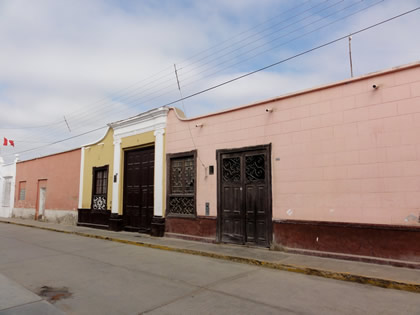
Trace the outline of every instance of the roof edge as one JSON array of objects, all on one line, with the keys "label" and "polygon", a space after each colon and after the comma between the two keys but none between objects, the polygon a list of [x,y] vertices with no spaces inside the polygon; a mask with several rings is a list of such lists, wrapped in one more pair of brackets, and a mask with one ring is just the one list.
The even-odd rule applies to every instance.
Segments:
[{"label": "roof edge", "polygon": [[189,118],[186,118],[182,111],[178,108],[174,107],[170,107],[169,109],[174,111],[177,118],[181,121],[191,121],[201,119],[226,113],[254,106],[261,105],[285,99],[292,97],[309,93],[354,82],[385,74],[396,72],[420,66],[420,61],[414,62],[378,71],[372,72],[356,77],[342,80],[298,91],[289,93],[276,97],[256,102],[238,106],[223,110],[218,111],[211,113],[197,116]]},{"label": "roof edge", "polygon": [[17,164],[25,162],[27,162],[44,158],[49,157],[56,155],[67,153],[74,151],[81,150],[81,147],[76,147],[78,148],[75,148],[63,151],[50,154],[42,156],[29,159],[25,160],[20,160],[16,162]]}]

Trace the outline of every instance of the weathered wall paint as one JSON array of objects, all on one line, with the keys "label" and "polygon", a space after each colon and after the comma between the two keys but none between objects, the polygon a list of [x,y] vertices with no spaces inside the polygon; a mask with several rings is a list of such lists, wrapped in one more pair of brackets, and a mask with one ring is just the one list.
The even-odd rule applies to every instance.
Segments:
[{"label": "weathered wall paint", "polygon": [[[46,180],[46,188],[47,186],[46,196],[45,209],[52,210],[66,210],[77,211],[79,188],[80,156],[81,150],[78,149],[26,161],[18,162],[16,166],[15,204],[15,208],[20,208],[33,209],[35,215],[35,210],[37,206],[38,184],[38,180]],[[19,183],[26,180],[26,187],[25,200],[19,200]]]},{"label": "weathered wall paint", "polygon": [[83,174],[83,187],[82,208],[90,208],[92,200],[92,185],[93,167],[99,167],[107,165],[109,166],[108,179],[108,188],[107,209],[111,209],[112,195],[112,185],[113,163],[113,130],[109,129],[104,138],[100,140],[95,143],[84,148],[85,152],[84,169]]},{"label": "weathered wall paint", "polygon": [[[210,216],[217,216],[216,150],[272,143],[272,177],[273,219],[281,219],[405,225],[419,225],[420,197],[420,63],[409,65],[344,81],[246,106],[184,121],[177,117],[174,110],[169,111],[167,124],[166,153],[175,153],[193,150],[195,142],[198,155],[206,166],[215,165],[215,175],[207,175],[207,171],[197,160],[197,215],[205,215],[205,202],[210,202]],[[379,85],[378,89],[372,88],[373,84]]]}]

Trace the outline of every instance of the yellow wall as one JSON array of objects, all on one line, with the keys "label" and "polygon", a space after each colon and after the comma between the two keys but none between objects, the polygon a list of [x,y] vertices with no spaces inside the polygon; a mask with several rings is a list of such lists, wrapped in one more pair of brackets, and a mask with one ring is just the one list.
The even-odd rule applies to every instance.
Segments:
[{"label": "yellow wall", "polygon": [[92,177],[93,167],[99,167],[107,165],[109,166],[108,177],[108,188],[107,205],[107,209],[111,210],[112,194],[112,185],[113,163],[113,130],[109,129],[107,133],[103,139],[99,141],[92,145],[85,147],[84,152],[83,188],[82,207],[86,209],[91,207],[92,186]]},{"label": "yellow wall", "polygon": [[[104,138],[95,144],[85,148],[83,184],[83,191],[82,208],[91,208],[92,182],[92,168],[109,165],[108,192],[107,209],[111,209],[112,198],[113,168],[113,156],[114,152],[113,141],[113,131],[111,128]],[[119,174],[120,179],[119,186],[119,214],[122,214],[123,204],[124,169],[124,151],[136,149],[149,146],[153,146],[155,140],[154,131],[148,132],[123,138],[121,140],[121,154]],[[166,165],[165,150],[163,153],[163,174],[162,183],[163,191],[162,195],[163,209],[163,214],[165,214],[166,202],[165,193],[166,195]],[[165,134],[163,139],[165,142]]]}]

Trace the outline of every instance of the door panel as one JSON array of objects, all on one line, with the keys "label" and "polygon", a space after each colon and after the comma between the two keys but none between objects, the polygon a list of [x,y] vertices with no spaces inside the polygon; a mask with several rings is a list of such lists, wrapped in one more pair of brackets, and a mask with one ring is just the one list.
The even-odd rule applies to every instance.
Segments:
[{"label": "door panel", "polygon": [[222,205],[222,241],[238,243],[242,244],[246,240],[244,239],[243,214],[243,209],[242,205],[243,201],[243,192],[241,182],[241,172],[242,158],[237,155],[225,155],[222,160],[222,192],[223,190]]},{"label": "door panel", "polygon": [[150,231],[151,222],[153,215],[153,211],[154,175],[154,147],[147,147],[147,148],[125,152],[124,185],[123,214],[124,228],[128,230],[146,232]]},{"label": "door panel", "polygon": [[41,219],[45,219],[45,208],[46,198],[47,180],[38,180],[37,187],[37,198],[36,203],[35,218],[36,220]]},{"label": "door panel", "polygon": [[219,166],[220,170],[219,177],[220,206],[219,217],[220,215],[219,235],[221,242],[231,242],[239,244],[243,244],[247,243],[264,246],[269,246],[269,238],[271,231],[271,209],[269,206],[269,200],[271,188],[270,181],[269,151],[266,149],[255,150],[223,153],[219,155]]}]

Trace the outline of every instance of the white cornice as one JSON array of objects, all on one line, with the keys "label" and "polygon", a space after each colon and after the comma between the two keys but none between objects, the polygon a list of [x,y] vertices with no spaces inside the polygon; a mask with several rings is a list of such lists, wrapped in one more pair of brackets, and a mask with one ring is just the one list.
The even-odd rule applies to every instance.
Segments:
[{"label": "white cornice", "polygon": [[87,147],[95,145],[99,143],[100,141],[104,140],[107,134],[110,129],[109,125],[107,129],[108,130],[106,130],[104,135],[102,137],[95,141],[81,146],[81,148],[87,148]]},{"label": "white cornice", "polygon": [[152,120],[156,120],[158,118],[164,117],[166,118],[169,108],[167,107],[161,107],[159,108],[150,110],[144,113],[142,113],[133,117],[115,122],[109,124],[109,126],[113,128],[114,130],[115,131],[121,128],[127,127],[133,125],[142,126],[142,124],[146,123]]},{"label": "white cornice", "polygon": [[114,131],[114,139],[120,139],[125,137],[165,128],[166,126],[167,114],[170,108],[166,107],[160,107],[130,118],[109,124],[109,125]]}]

